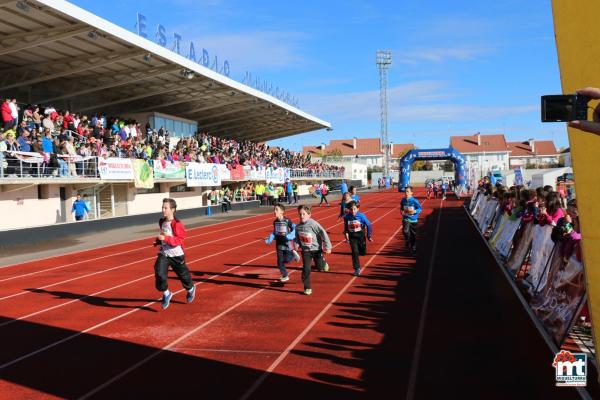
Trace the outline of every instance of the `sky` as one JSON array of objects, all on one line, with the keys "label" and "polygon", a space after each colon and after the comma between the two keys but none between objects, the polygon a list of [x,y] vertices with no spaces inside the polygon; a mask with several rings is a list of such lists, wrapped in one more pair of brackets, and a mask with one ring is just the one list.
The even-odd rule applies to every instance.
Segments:
[{"label": "sky", "polygon": [[221,0],[146,0],[142,2],[107,0],[70,0],[75,4],[131,31],[136,31],[136,17],[138,12],[146,17],[148,35],[152,37],[159,23],[165,26],[168,39],[176,32],[182,36],[182,49],[187,49],[193,40],[196,50],[206,48],[210,54],[229,61],[232,79],[242,81],[247,71],[285,90],[299,99],[299,108],[332,124],[333,131],[320,130],[269,142],[298,151],[305,145],[319,145],[333,139],[380,137],[379,76],[374,57],[377,50],[392,50],[392,64],[388,73],[388,129],[390,141],[396,143],[412,143],[421,148],[448,147],[450,135],[504,133],[508,141],[524,141],[530,138],[553,140],[558,148],[569,146],[564,123],[540,123],[540,95],[561,93],[560,80],[550,0],[452,0],[436,1],[408,0],[379,1],[333,0],[328,2],[309,0],[301,2]]}]

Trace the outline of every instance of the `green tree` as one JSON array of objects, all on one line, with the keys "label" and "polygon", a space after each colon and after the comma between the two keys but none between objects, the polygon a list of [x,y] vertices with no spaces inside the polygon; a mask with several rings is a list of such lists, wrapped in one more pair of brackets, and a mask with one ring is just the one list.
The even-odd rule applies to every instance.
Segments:
[{"label": "green tree", "polygon": [[324,162],[329,161],[340,161],[343,159],[343,155],[340,149],[335,149],[333,150],[328,151],[323,155],[322,159]]}]

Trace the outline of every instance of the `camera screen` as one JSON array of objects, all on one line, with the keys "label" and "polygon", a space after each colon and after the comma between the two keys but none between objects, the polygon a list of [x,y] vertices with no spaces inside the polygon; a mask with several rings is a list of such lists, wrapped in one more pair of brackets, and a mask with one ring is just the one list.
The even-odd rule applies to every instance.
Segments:
[{"label": "camera screen", "polygon": [[569,121],[571,118],[573,110],[573,98],[570,96],[558,96],[545,100],[545,111],[544,120],[549,121]]}]

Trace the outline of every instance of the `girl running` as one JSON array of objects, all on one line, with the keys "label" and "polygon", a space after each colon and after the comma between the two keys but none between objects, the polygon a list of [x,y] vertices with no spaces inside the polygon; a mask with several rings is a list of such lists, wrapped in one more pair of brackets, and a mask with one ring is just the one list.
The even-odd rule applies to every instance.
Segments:
[{"label": "girl running", "polygon": [[175,217],[177,205],[175,200],[171,198],[164,198],[162,208],[163,217],[159,221],[160,232],[156,240],[155,245],[159,245],[160,249],[154,266],[155,274],[155,285],[157,290],[163,292],[163,297],[161,301],[161,305],[164,310],[168,308],[173,295],[168,288],[168,270],[169,265],[177,275],[183,286],[187,291],[187,302],[190,303],[194,300],[196,288],[191,278],[189,270],[185,262],[184,248],[185,230],[183,223]]},{"label": "girl running", "polygon": [[343,195],[342,200],[340,204],[340,213],[338,217],[338,219],[343,218],[347,212],[347,207],[346,209],[347,204],[351,202],[352,201],[350,193],[346,192]]}]

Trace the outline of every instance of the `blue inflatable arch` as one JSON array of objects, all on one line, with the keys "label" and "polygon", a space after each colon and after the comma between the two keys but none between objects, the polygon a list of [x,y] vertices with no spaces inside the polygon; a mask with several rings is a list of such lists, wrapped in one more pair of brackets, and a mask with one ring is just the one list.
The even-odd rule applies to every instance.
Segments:
[{"label": "blue inflatable arch", "polygon": [[400,173],[398,190],[403,192],[410,182],[410,177],[412,165],[415,161],[424,160],[450,160],[454,163],[455,171],[455,181],[457,185],[465,186],[465,161],[463,155],[452,147],[443,149],[411,150],[400,159]]}]

